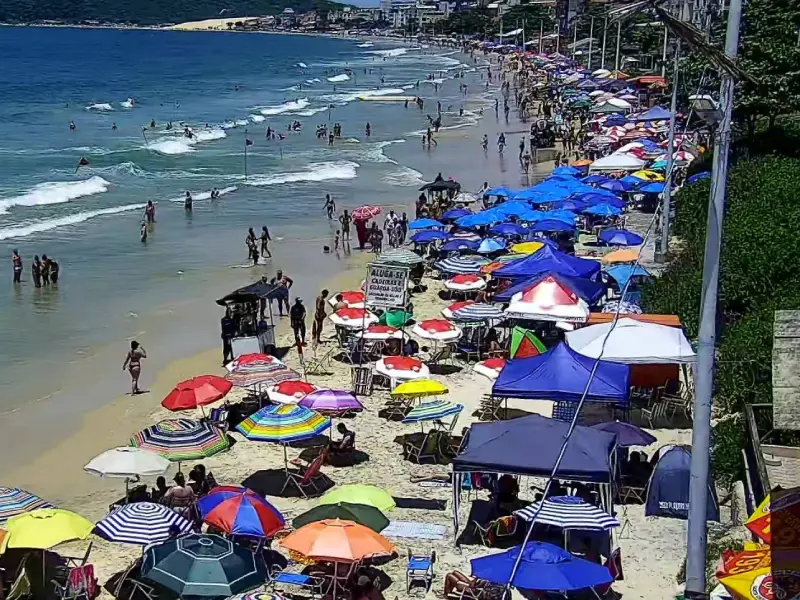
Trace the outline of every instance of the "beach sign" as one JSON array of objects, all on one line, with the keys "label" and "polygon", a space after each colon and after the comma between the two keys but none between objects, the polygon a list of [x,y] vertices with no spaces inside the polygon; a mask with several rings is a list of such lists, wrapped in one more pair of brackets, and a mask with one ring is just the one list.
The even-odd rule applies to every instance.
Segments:
[{"label": "beach sign", "polygon": [[366,304],[373,307],[392,308],[404,308],[407,303],[407,291],[409,276],[409,268],[400,266],[389,265],[369,264],[367,270],[367,275],[365,289],[365,300]]}]

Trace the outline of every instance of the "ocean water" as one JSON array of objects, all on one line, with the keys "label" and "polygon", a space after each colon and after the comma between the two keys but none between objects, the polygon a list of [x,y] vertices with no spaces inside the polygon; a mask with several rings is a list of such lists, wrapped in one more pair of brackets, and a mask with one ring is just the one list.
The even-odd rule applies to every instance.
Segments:
[{"label": "ocean water", "polygon": [[[90,385],[108,380],[121,393],[127,384],[119,369],[127,340],[137,336],[160,350],[151,365],[163,364],[170,354],[217,343],[216,325],[186,329],[190,318],[219,319],[211,298],[279,267],[298,278],[298,291],[307,297],[317,291],[310,283],[341,268],[336,256],[321,254],[322,245],[331,243],[334,227],[323,217],[324,194],[331,193],[341,209],[366,204],[411,204],[419,184],[437,173],[425,171],[419,140],[438,99],[443,104],[445,127],[455,131],[478,122],[474,110],[457,115],[468,100],[459,92],[459,83],[467,83],[477,95],[482,83],[469,59],[448,49],[400,48],[378,41],[367,47],[354,40],[282,35],[36,28],[0,28],[0,243],[6,266],[0,273],[0,418],[33,398],[51,398],[73,383],[68,373],[93,358],[93,367],[81,375]],[[244,270],[246,228],[264,226],[271,228],[275,258],[265,266]],[[35,290],[29,274],[33,254],[54,256],[62,267],[59,286]],[[426,99],[425,111],[393,102],[364,102],[357,98],[361,95],[420,95]],[[145,245],[138,239],[143,207],[149,199],[157,203],[157,222]],[[315,137],[316,124],[340,122],[344,133],[332,148]],[[25,264],[24,285],[12,286],[11,251],[18,248]],[[186,189],[194,193],[194,212],[186,215],[181,201]],[[282,141],[264,139],[268,125],[286,136]],[[182,137],[183,121],[197,134],[193,141]],[[212,186],[222,190],[218,202],[207,199]],[[293,119],[303,123],[301,132],[286,131]],[[424,78],[435,71],[440,90]],[[248,148],[245,179],[245,138],[254,141]],[[372,125],[372,137],[365,137],[365,123]],[[76,168],[83,157],[90,164]]]}]

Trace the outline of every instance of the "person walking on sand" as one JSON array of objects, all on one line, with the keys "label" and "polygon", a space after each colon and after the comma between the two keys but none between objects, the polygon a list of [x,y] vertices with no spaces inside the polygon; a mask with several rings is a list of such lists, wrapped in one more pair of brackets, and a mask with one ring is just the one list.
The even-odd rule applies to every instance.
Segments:
[{"label": "person walking on sand", "polygon": [[123,371],[127,369],[131,377],[132,384],[131,393],[133,396],[141,393],[138,385],[141,372],[141,360],[147,357],[146,350],[135,340],[130,343],[130,349],[126,355],[122,368]]},{"label": "person walking on sand", "polygon": [[290,318],[291,326],[293,330],[296,344],[306,345],[306,309],[301,298],[296,298],[295,302],[290,311]]},{"label": "person walking on sand", "polygon": [[327,289],[323,289],[320,294],[316,299],[315,304],[315,309],[314,320],[312,328],[312,340],[318,346],[321,342],[321,338],[324,321],[326,317],[326,303],[329,292]]},{"label": "person walking on sand", "polygon": [[276,272],[276,277],[269,282],[280,288],[280,292],[277,296],[279,314],[280,318],[284,316],[284,306],[288,315],[290,310],[289,299],[289,292],[294,282],[291,278],[283,274],[283,270],[279,269]]},{"label": "person walking on sand", "polygon": [[339,219],[341,226],[342,240],[349,242],[350,238],[350,225],[352,221],[352,217],[351,216],[346,209],[345,209]]}]

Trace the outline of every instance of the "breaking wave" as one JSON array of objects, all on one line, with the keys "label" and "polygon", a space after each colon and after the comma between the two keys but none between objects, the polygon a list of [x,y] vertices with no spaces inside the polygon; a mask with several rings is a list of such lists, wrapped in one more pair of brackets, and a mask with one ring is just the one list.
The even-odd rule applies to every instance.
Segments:
[{"label": "breaking wave", "polygon": [[281,173],[270,175],[256,175],[247,181],[247,185],[260,186],[266,186],[309,181],[310,182],[332,180],[347,180],[356,178],[359,164],[351,161],[313,163],[301,171]]},{"label": "breaking wave", "polygon": [[12,206],[25,206],[30,207],[66,203],[81,198],[106,192],[111,184],[100,176],[94,176],[86,180],[65,182],[46,182],[35,186],[23,194],[3,199],[0,199],[0,214],[6,213]]}]

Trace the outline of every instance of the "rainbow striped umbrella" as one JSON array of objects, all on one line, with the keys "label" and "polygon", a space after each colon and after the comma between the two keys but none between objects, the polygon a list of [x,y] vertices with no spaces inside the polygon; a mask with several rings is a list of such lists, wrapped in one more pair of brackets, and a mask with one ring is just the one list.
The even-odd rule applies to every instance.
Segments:
[{"label": "rainbow striped umbrella", "polygon": [[309,409],[296,405],[286,405],[270,406],[263,408],[240,423],[236,428],[240,432],[248,439],[255,441],[261,441],[279,443],[289,443],[306,439],[316,436],[330,427],[330,419]]},{"label": "rainbow striped umbrella", "polygon": [[227,374],[226,377],[235,387],[248,387],[256,385],[275,385],[283,381],[302,378],[299,374],[282,363],[277,362],[272,364],[265,364],[236,370]]},{"label": "rainbow striped umbrella", "polygon": [[2,525],[9,519],[15,516],[43,508],[55,508],[52,504],[29,492],[18,488],[10,488],[0,487],[0,525]]},{"label": "rainbow striped umbrella", "polygon": [[206,458],[231,448],[231,440],[221,429],[209,423],[196,421],[188,419],[175,419],[162,421],[139,432],[130,439],[129,445],[153,451],[173,462],[179,462]]}]

